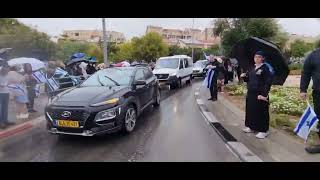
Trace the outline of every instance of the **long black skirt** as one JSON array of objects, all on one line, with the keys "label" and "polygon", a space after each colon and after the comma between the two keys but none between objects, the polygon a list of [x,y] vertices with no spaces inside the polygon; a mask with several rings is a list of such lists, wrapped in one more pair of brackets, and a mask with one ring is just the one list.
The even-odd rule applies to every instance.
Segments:
[{"label": "long black skirt", "polygon": [[250,92],[248,91],[246,99],[246,108],[245,123],[246,127],[248,127],[252,130],[260,132],[267,132],[269,129],[269,103],[265,101],[261,100],[258,100],[257,98],[259,94],[258,92]]}]

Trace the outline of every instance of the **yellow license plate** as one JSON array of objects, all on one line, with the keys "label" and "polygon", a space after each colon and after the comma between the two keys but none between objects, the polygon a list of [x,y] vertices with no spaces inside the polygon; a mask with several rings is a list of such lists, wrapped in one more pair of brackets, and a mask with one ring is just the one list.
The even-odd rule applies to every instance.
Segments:
[{"label": "yellow license plate", "polygon": [[79,127],[79,122],[78,121],[74,121],[62,120],[58,120],[58,126],[63,127],[80,128]]}]

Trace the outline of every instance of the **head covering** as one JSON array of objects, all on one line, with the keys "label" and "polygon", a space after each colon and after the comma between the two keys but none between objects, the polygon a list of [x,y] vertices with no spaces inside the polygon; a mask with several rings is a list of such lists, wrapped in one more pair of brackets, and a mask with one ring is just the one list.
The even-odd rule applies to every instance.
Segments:
[{"label": "head covering", "polygon": [[258,51],[254,54],[257,55],[259,55],[265,58],[265,53],[262,51]]}]

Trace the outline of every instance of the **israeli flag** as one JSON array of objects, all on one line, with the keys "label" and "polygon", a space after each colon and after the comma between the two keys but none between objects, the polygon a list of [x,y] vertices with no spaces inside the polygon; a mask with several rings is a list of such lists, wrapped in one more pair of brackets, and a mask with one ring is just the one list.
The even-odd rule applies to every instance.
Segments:
[{"label": "israeli flag", "polygon": [[209,88],[211,87],[212,83],[213,76],[215,72],[213,69],[209,69],[207,73],[206,77],[203,82],[203,86]]},{"label": "israeli flag", "polygon": [[211,59],[210,58],[210,56],[207,56],[205,52],[203,52],[204,56],[206,59],[207,60]]},{"label": "israeli flag", "polygon": [[306,143],[309,134],[312,128],[317,124],[318,120],[317,116],[316,114],[308,102],[308,106],[307,108],[303,114],[299,122],[294,130],[294,131],[297,135],[305,140]]},{"label": "israeli flag", "polygon": [[43,72],[41,70],[39,71],[33,72],[32,76],[36,79],[37,83],[37,84],[46,83],[47,81],[45,76]]}]

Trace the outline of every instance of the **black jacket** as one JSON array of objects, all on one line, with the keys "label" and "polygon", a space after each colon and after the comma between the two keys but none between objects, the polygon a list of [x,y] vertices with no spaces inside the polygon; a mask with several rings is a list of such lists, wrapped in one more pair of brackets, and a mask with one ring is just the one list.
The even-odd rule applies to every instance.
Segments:
[{"label": "black jacket", "polygon": [[248,93],[253,92],[257,93],[267,98],[272,84],[272,76],[270,71],[267,65],[263,64],[262,66],[257,69],[253,68],[252,70],[248,72],[244,78],[244,81],[248,83],[247,84]]},{"label": "black jacket", "polygon": [[318,48],[309,55],[306,59],[304,63],[303,69],[301,77],[300,86],[300,91],[303,92],[307,92],[308,87],[311,79],[312,77],[313,85],[313,89],[319,91],[320,91],[320,48]]},{"label": "black jacket", "polygon": [[214,70],[215,72],[213,78],[217,78],[219,74],[219,72],[223,71],[223,65],[216,60],[212,62],[211,61],[206,65],[209,66],[210,65],[215,66]]}]

